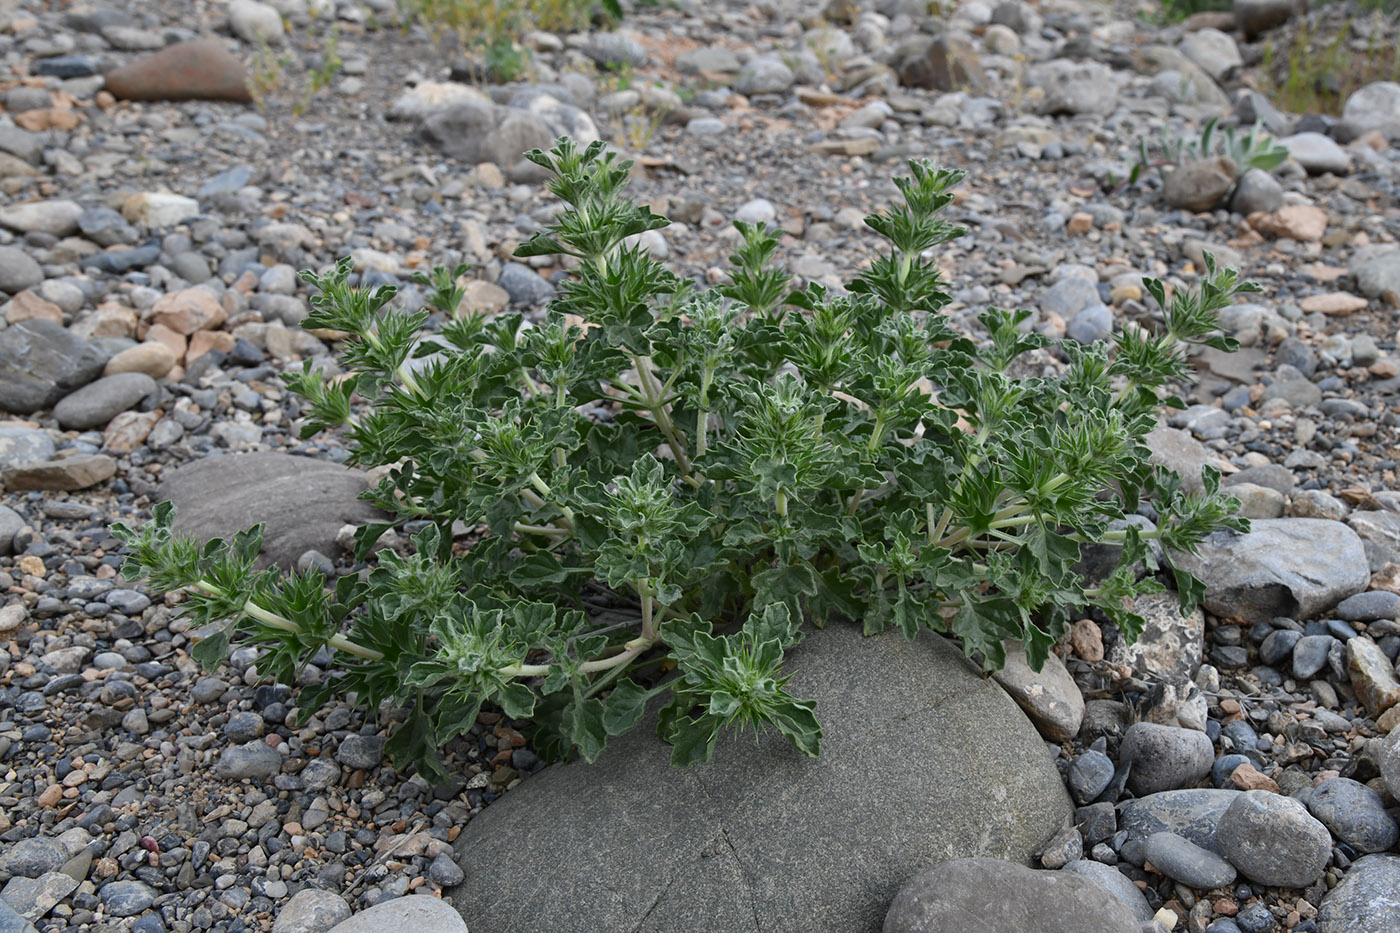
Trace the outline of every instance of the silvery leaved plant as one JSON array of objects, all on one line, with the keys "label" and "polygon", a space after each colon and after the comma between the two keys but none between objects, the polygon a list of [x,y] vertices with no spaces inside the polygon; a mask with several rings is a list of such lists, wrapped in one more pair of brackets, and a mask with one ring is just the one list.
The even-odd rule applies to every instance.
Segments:
[{"label": "silvery leaved plant", "polygon": [[[1006,643],[1019,643],[1038,669],[1073,617],[1095,610],[1133,639],[1144,625],[1131,600],[1174,576],[1183,612],[1199,602],[1200,584],[1153,554],[1191,551],[1214,529],[1246,527],[1208,469],[1201,494],[1150,463],[1144,440],[1161,405],[1182,406],[1169,387],[1189,378],[1188,351],[1200,343],[1230,351],[1235,343],[1217,332],[1216,313],[1252,287],[1210,261],[1196,291],[1145,281],[1162,314],[1160,329],[1127,328],[1108,342],[1062,345],[1069,366],[1061,378],[1013,378],[1007,367],[1050,340],[1028,330],[1029,311],[986,310],[980,341],[958,333],[940,311],[950,299],[929,252],[966,231],[941,218],[963,173],[916,160],[897,182],[904,203],[866,219],[887,247],[842,293],[814,284],[793,292],[766,228],[740,225],[731,284],[701,292],[633,244],[668,221],[625,197],[630,165],[596,143],[582,149],[563,138],[548,152],[530,152],[567,208],[516,255],[572,257],[577,268],[538,324],[516,313],[458,315],[460,267],[422,277],[437,315],[391,308],[394,288],[352,288],[350,260],[303,278],[317,290],[306,326],[346,332],[342,378],[329,380],[309,365],[284,377],[310,413],[302,436],[343,431],[356,465],[388,468],[365,496],[395,519],[360,529],[356,557],[365,560],[388,527],[408,529],[408,547],[379,549],[369,570],[328,581],[318,572],[256,571],[261,528],[205,544],[172,534],[168,502],[141,529],[113,526],[130,553],[123,573],[161,591],[186,589],[185,613],[207,632],[192,654],[213,669],[236,643],[259,648],[258,672],[289,684],[317,653],[331,652],[330,674],[300,697],[304,715],[341,693],[373,710],[402,709],[387,747],[399,764],[443,777],[442,746],[470,730],[484,703],[526,723],[542,756],[597,758],[609,738],[634,727],[657,697],[657,730],[680,768],[709,758],[722,728],[775,729],[806,755],[817,756],[822,732],[813,704],[789,693],[783,660],[808,625],[857,623],[871,637],[891,626],[910,639],[924,628],[950,634],[988,671],[1004,664]],[[1118,554],[1113,571],[1086,577],[1085,548]],[[1123,518],[1139,510],[1156,518],[1146,529]]]}]

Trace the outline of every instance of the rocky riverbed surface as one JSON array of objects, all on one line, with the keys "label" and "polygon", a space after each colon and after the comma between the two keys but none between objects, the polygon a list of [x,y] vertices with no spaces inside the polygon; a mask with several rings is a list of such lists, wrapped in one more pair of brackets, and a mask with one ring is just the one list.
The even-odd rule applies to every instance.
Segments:
[{"label": "rocky riverbed surface", "polygon": [[[335,335],[304,330],[308,290],[295,274],[352,255],[360,282],[397,284],[408,307],[422,300],[410,276],[435,264],[472,266],[467,302],[478,312],[543,309],[566,269],[511,254],[558,209],[523,152],[561,135],[608,139],[637,160],[634,193],[674,222],[644,241],[679,274],[713,284],[734,246],[734,219],[781,227],[785,262],[798,279],[838,286],[873,255],[863,216],[892,202],[904,158],[927,157],[969,171],[952,216],[971,231],[941,254],[956,322],[974,336],[986,305],[1032,308],[1034,328],[1058,339],[1088,341],[1155,316],[1142,276],[1190,286],[1209,251],[1264,287],[1222,318],[1243,349],[1201,355],[1188,409],[1171,413],[1151,439],[1156,457],[1197,483],[1203,464],[1219,468],[1254,524],[1249,535],[1217,535],[1186,565],[1208,584],[1204,610],[1183,620],[1166,597],[1140,601],[1150,629],[1130,648],[1111,626],[1085,618],[1040,675],[1015,659],[998,679],[1043,735],[1078,809],[1036,855],[1037,871],[975,860],[932,866],[890,897],[887,931],[949,931],[995,902],[1044,930],[1157,930],[1355,933],[1400,929],[1400,687],[1394,672],[1400,649],[1400,84],[1377,79],[1350,95],[1340,116],[1279,111],[1259,89],[1259,66],[1297,23],[1292,3],[1258,0],[1166,27],[1138,15],[1156,7],[1082,0],[962,0],[933,17],[923,0],[682,2],[630,9],[621,29],[524,36],[529,69],[511,84],[463,56],[454,39],[401,20],[391,0],[189,0],[92,4],[6,0],[0,17],[0,930],[266,931],[479,930],[452,847],[475,815],[542,767],[519,731],[491,712],[448,755],[456,777],[444,787],[396,771],[383,754],[383,732],[346,704],[320,709],[299,725],[296,693],[262,683],[246,650],[212,674],[199,670],[177,599],[124,586],[111,521],[141,522],[161,498],[180,500],[193,530],[221,533],[268,517],[270,558],[350,572],[345,526],[368,520],[340,438],[298,439],[300,409],[277,376],[305,359],[332,366]],[[1271,173],[1212,158],[1126,186],[1141,138],[1197,133],[1209,118],[1265,127],[1292,155]],[[1336,5],[1314,15],[1354,55],[1396,46],[1396,18]],[[1046,350],[1025,365],[1054,375],[1064,355]]]}]

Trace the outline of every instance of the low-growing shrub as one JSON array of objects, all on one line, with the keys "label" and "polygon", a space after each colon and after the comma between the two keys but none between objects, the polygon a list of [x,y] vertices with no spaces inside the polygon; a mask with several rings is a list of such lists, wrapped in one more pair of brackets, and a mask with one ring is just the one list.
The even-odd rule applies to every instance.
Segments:
[{"label": "low-growing shrub", "polygon": [[[428,333],[429,309],[407,314],[391,307],[393,288],[351,288],[349,259],[305,279],[319,290],[306,325],[353,334],[340,356],[349,378],[329,382],[308,366],[284,378],[312,412],[303,435],[343,430],[357,465],[393,467],[366,496],[413,530],[410,549],[379,551],[374,568],[329,583],[317,572],[254,571],[259,529],[205,545],[172,535],[169,503],[144,528],[113,527],[131,554],[123,572],[161,591],[188,588],[186,611],[198,627],[227,620],[192,649],[205,666],[217,666],[235,642],[261,648],[258,672],[288,683],[317,652],[332,650],[329,678],[300,696],[306,715],[333,694],[351,694],[373,712],[388,703],[409,711],[388,742],[396,761],[441,776],[440,747],[471,728],[484,702],[531,723],[542,755],[597,757],[608,739],[638,724],[650,699],[669,694],[657,726],[679,767],[709,758],[722,727],[774,728],[809,756],[818,754],[821,732],[813,705],[787,692],[782,660],[809,624],[858,624],[871,636],[890,626],[911,639],[923,628],[952,634],[988,670],[1004,663],[1005,642],[1019,642],[1038,669],[1072,617],[1096,609],[1134,638],[1143,625],[1131,597],[1164,589],[1150,544],[1186,552],[1217,527],[1245,527],[1208,470],[1203,494],[1186,493],[1175,475],[1152,467],[1144,440],[1172,383],[1187,379],[1190,346],[1234,347],[1216,332],[1216,312],[1253,287],[1210,262],[1198,290],[1167,295],[1162,282],[1146,280],[1166,323],[1158,334],[1132,328],[1094,345],[1063,344],[1069,367],[1061,378],[1013,378],[1007,367],[1049,340],[1027,330],[1029,311],[986,310],[980,344],[955,330],[941,310],[949,300],[930,252],[966,232],[940,217],[963,173],[914,160],[897,184],[904,202],[865,221],[888,246],[841,294],[814,284],[793,292],[767,229],[741,224],[730,284],[698,292],[633,243],[668,222],[624,196],[630,167],[598,143],[581,150],[564,138],[549,152],[530,152],[568,208],[517,255],[574,257],[578,269],[537,324],[516,313],[458,317],[460,267],[423,278],[446,321]],[[1114,570],[1091,580],[1078,569],[1084,547],[1117,547]],[[1183,611],[1199,601],[1199,583],[1175,571]],[[390,525],[371,525],[357,537],[361,560]],[[1123,521],[1133,511],[1151,514],[1156,524]],[[469,541],[452,538],[456,521],[473,530]]]}]

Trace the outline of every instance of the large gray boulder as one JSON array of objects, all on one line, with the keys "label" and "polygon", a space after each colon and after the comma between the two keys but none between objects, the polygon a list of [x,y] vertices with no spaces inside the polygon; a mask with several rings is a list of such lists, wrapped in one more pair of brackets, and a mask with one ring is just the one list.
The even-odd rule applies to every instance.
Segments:
[{"label": "large gray boulder", "polygon": [[876,931],[900,886],[926,867],[955,857],[986,856],[1026,863],[1036,847],[1061,827],[1071,805],[1044,743],[1014,703],[943,639],[927,633],[913,644],[894,634],[864,639],[854,626],[832,623],[790,653],[791,693],[814,700],[824,728],[822,755],[808,760],[775,734],[721,737],[711,763],[680,772],[669,765],[669,748],[654,735],[655,711],[635,730],[615,740],[595,764],[572,763],[545,769],[471,821],[457,846],[466,881],[449,893],[476,933],[558,929],[579,933],[784,930],[824,933]]},{"label": "large gray boulder", "polygon": [[1172,563],[1199,578],[1206,585],[1205,609],[1216,614],[1237,616],[1248,622],[1267,621],[1277,615],[1306,620],[1334,606],[1342,600],[1366,588],[1370,580],[1364,545],[1356,532],[1341,522],[1322,519],[1255,519],[1248,534],[1218,531],[1201,543],[1198,555],[1172,554]]},{"label": "large gray boulder", "polygon": [[159,498],[174,501],[177,511],[173,529],[180,534],[194,534],[200,538],[227,537],[258,522],[266,523],[260,565],[274,563],[289,569],[305,551],[314,549],[326,554],[335,554],[337,533],[344,524],[363,524],[385,520],[383,513],[356,497],[366,488],[365,474],[337,464],[279,453],[261,452],[212,457],[190,463],[166,475],[160,487]]}]

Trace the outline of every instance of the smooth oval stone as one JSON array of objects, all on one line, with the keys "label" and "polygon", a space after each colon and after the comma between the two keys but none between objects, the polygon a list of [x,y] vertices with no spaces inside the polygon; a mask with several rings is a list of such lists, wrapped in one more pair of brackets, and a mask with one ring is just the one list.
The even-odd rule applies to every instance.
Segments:
[{"label": "smooth oval stone", "polygon": [[1315,882],[1330,861],[1332,840],[1327,828],[1307,812],[1307,808],[1295,799],[1261,790],[1250,790],[1238,795],[1218,820],[1217,841],[1226,858],[1246,877],[1257,883],[1269,886],[1304,888]]},{"label": "smooth oval stone", "polygon": [[1199,846],[1174,833],[1155,833],[1146,838],[1143,849],[1144,856],[1153,866],[1168,877],[1197,889],[1211,889],[1230,884],[1236,879],[1236,869],[1224,858]]},{"label": "smooth oval stone", "polygon": [[149,375],[139,372],[123,372],[101,378],[63,398],[54,408],[54,416],[64,428],[80,430],[103,427],[119,413],[130,409],[157,389],[156,383]]},{"label": "smooth oval stone", "polygon": [[1119,765],[1130,764],[1132,769],[1128,782],[1129,789],[1141,796],[1182,787],[1200,780],[1209,773],[1214,757],[1214,748],[1209,738],[1202,732],[1141,721],[1129,727],[1120,746]]},{"label": "smooth oval stone", "polygon": [[1308,810],[1339,839],[1366,853],[1382,852],[1393,846],[1400,835],[1400,828],[1386,811],[1382,796],[1370,787],[1348,778],[1332,778],[1315,787],[1308,801]]}]

